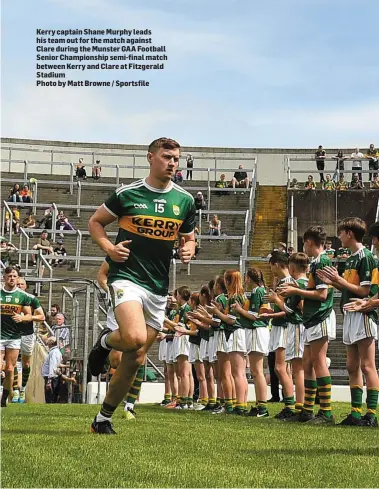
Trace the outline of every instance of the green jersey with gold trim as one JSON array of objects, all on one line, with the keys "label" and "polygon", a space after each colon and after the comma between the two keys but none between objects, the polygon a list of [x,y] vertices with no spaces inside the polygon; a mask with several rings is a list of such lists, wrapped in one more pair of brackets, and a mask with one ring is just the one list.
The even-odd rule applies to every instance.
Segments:
[{"label": "green jersey with gold trim", "polygon": [[16,288],[10,292],[2,288],[0,300],[1,308],[1,340],[19,339],[21,336],[23,328],[23,323],[18,323],[14,321],[12,317],[14,313],[21,314],[24,306],[29,306],[31,303],[31,297],[20,289]]},{"label": "green jersey with gold trim", "polygon": [[172,181],[166,189],[156,189],[146,184],[146,179],[141,179],[129,185],[125,185],[113,192],[103,205],[109,213],[118,218],[119,230],[115,244],[128,240],[132,241],[129,246],[130,252],[128,259],[123,263],[116,263],[111,260],[108,278],[109,283],[122,279],[128,280],[158,295],[165,296],[168,291],[170,262],[172,257],[172,250],[179,233],[185,235],[194,232],[196,211],[193,196]]}]

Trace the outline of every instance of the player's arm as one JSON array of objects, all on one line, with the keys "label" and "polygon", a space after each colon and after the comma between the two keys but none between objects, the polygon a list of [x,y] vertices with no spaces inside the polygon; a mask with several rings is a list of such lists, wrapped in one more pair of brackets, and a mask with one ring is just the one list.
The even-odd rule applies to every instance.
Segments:
[{"label": "player's arm", "polygon": [[313,290],[301,289],[289,285],[283,284],[279,289],[280,295],[285,298],[293,296],[298,295],[305,299],[308,299],[318,301],[325,302],[327,298],[327,287],[326,283],[324,287]]},{"label": "player's arm", "polygon": [[196,244],[195,240],[195,236],[194,229],[195,231],[196,210],[195,205],[193,199],[192,200],[191,205],[183,222],[180,228],[179,233],[179,247],[178,251],[180,259],[184,264],[188,264],[192,258],[195,254]]},{"label": "player's arm", "polygon": [[214,315],[218,317],[221,321],[225,323],[225,324],[232,325],[236,322],[237,318],[225,314],[216,307],[215,307],[214,311]]},{"label": "player's arm", "polygon": [[109,270],[109,264],[105,260],[101,265],[97,273],[97,280],[101,288],[106,292],[108,292],[107,278]]},{"label": "player's arm", "polygon": [[22,309],[22,314],[13,313],[12,319],[17,323],[26,322],[31,322],[33,319],[31,308],[30,306],[23,306]]},{"label": "player's arm", "polygon": [[33,310],[32,318],[32,321],[39,322],[43,322],[45,319],[45,315],[43,311],[42,307],[39,307]]},{"label": "player's arm", "polygon": [[281,312],[273,313],[264,313],[259,315],[259,318],[270,319],[277,319],[284,318],[286,315],[287,314],[283,311],[279,311]]},{"label": "player's arm", "polygon": [[[326,283],[328,282],[336,288],[340,290],[347,290],[357,296],[362,297],[366,297],[369,295],[371,284],[371,272],[363,281],[361,276],[360,279],[360,285],[357,285],[350,283],[338,274],[337,268],[327,266],[317,272],[318,277],[322,279]],[[364,268],[363,266],[360,268]]]}]

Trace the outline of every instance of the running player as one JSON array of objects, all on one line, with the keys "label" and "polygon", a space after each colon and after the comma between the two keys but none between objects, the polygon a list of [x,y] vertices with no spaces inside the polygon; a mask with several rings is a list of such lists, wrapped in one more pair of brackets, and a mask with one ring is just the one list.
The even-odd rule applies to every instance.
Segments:
[{"label": "running player", "polygon": [[[129,421],[136,420],[136,414],[134,410],[134,406],[140,392],[144,374],[144,367],[142,364],[138,370],[132,385],[124,401],[124,406],[123,417]],[[105,292],[109,293],[109,289],[107,284],[107,280],[109,269],[109,264],[110,260],[107,256],[99,269],[97,275],[97,280],[100,286]],[[118,329],[118,326],[111,302],[108,306],[107,315],[107,327],[113,331]],[[111,369],[116,369],[121,362],[122,352],[112,349],[109,355],[109,363]]]},{"label": "running player", "polygon": [[[196,211],[193,196],[171,181],[179,162],[180,146],[177,142],[165,137],[151,142],[146,156],[151,168],[148,177],[117,189],[89,220],[89,231],[94,240],[111,260],[108,281],[115,310],[115,314],[119,329],[113,332],[106,328],[100,335],[89,356],[89,367],[92,374],[96,376],[101,372],[106,358],[112,348],[124,352],[121,362],[112,378],[109,388],[100,411],[92,423],[91,431],[95,433],[115,434],[111,422],[112,414],[128,392],[139,366],[143,363],[145,356],[162,327],[167,299],[170,261],[175,240],[179,236],[179,255],[183,263],[189,263],[195,252],[194,228]],[[104,228],[118,218],[120,227],[115,246],[107,237]]]},{"label": "running player", "polygon": [[[303,318],[305,330],[304,335],[304,353],[303,358],[305,394],[303,409],[300,414],[287,419],[291,421],[307,422],[311,424],[334,424],[335,420],[332,414],[331,401],[331,378],[327,363],[327,357],[328,341],[336,338],[336,324],[335,313],[333,309],[333,287],[328,285],[317,275],[317,271],[332,264],[324,252],[324,244],[326,240],[326,234],[323,228],[319,226],[311,226],[303,235],[305,253],[311,258],[308,286],[305,290],[291,284],[282,285],[279,292],[284,298],[299,295],[304,298],[303,311]],[[318,387],[320,398],[320,409],[317,415],[313,418],[313,411]]]},{"label": "running player", "polygon": [[16,364],[21,345],[21,334],[22,332],[21,323],[27,323],[32,321],[32,317],[30,303],[30,297],[17,287],[18,271],[14,268],[10,266],[4,270],[3,281],[3,286],[1,289],[0,303],[1,307],[1,333],[0,350],[1,356],[0,361],[1,367],[5,358],[5,376],[3,384],[3,391],[1,401],[1,407],[6,407],[8,398],[13,384],[14,368]]},{"label": "running player", "polygon": [[[379,380],[375,364],[375,341],[377,337],[377,314],[373,311],[365,313],[345,310],[343,326],[343,340],[347,350],[347,369],[349,374],[351,397],[351,412],[339,425],[378,427],[376,412],[378,402]],[[340,222],[338,229],[339,237],[344,248],[348,248],[352,252],[346,261],[344,275],[340,277],[336,268],[328,266],[318,272],[318,276],[325,282],[342,291],[341,302],[342,307],[350,301],[352,297],[369,298],[373,278],[376,283],[377,267],[373,255],[362,243],[363,238],[366,232],[366,223],[358,218],[346,218]],[[363,379],[362,371],[365,377],[367,389],[367,412],[362,418]]]},{"label": "running player", "polygon": [[24,322],[20,323],[21,329],[21,352],[22,374],[22,381],[20,389],[14,387],[13,392],[12,403],[17,403],[15,402],[24,403],[25,401],[25,390],[30,374],[30,362],[34,347],[35,341],[34,322],[42,322],[46,319],[41,305],[37,297],[26,292],[27,284],[24,278],[18,276],[17,283],[17,287],[26,293],[30,298],[30,304],[32,315],[32,320],[29,322]]}]

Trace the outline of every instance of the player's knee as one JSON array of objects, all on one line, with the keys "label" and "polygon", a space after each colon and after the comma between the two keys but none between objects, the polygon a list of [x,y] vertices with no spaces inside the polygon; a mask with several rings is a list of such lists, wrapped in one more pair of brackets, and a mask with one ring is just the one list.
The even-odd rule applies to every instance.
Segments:
[{"label": "player's knee", "polygon": [[364,366],[360,367],[355,361],[347,360],[346,367],[347,370],[350,375],[355,374],[356,374],[359,372],[360,368],[362,368],[362,372],[363,371],[363,367]]},{"label": "player's knee", "polygon": [[362,372],[366,377],[371,373],[376,370],[374,364],[373,366],[372,362],[362,362],[361,364],[361,368]]},{"label": "player's knee", "polygon": [[4,371],[6,375],[10,375],[11,374],[14,372],[15,366],[13,365],[5,365]]}]

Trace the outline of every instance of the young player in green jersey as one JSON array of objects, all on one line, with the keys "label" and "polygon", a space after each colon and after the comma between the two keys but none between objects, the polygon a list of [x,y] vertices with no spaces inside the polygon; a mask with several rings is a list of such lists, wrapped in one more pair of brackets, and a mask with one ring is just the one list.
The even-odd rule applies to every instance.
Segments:
[{"label": "young player in green jersey", "polygon": [[[367,313],[347,311],[345,310],[343,326],[343,340],[347,350],[347,369],[349,374],[351,395],[351,412],[340,425],[378,427],[376,412],[379,389],[379,379],[375,364],[375,342],[377,335],[376,313],[372,311]],[[343,247],[350,249],[351,254],[347,260],[343,277],[339,276],[336,268],[328,266],[318,272],[318,276],[327,283],[342,291],[341,302],[342,307],[354,297],[366,298],[370,296],[373,278],[377,271],[377,267],[373,255],[362,243],[363,238],[366,232],[366,223],[358,218],[347,218],[339,223],[338,232]],[[367,413],[362,418],[363,379],[362,371],[365,376],[367,389]]]},{"label": "young player in green jersey", "polygon": [[[275,416],[278,419],[283,419],[293,414],[295,408],[294,389],[292,378],[287,368],[286,359],[286,353],[288,330],[288,323],[291,321],[286,312],[281,309],[277,303],[278,297],[276,293],[270,293],[266,295],[265,300],[273,303],[273,313],[264,313],[260,315],[260,319],[272,319],[269,347],[269,351],[275,352],[275,370],[282,386],[283,394],[283,399],[285,406],[282,411]],[[269,261],[271,270],[273,275],[277,280],[277,289],[283,285],[295,283],[289,272],[288,265],[288,256],[284,253],[275,251],[272,255]]]},{"label": "young player in green jersey", "polygon": [[[174,329],[167,328],[163,329],[159,335],[162,335],[166,344],[165,361],[167,369],[167,375],[170,386],[171,395],[170,402],[164,402],[160,404],[169,409],[173,409],[177,407],[178,389],[178,380],[175,372],[173,352],[173,342],[175,333]],[[169,320],[174,321],[177,313],[178,304],[177,301],[177,289],[175,289],[172,294],[168,296],[165,315]],[[166,395],[164,400],[166,401]]]},{"label": "young player in green jersey", "polygon": [[[335,314],[333,308],[333,288],[318,277],[317,271],[332,264],[324,252],[324,245],[326,238],[326,234],[323,228],[319,226],[312,226],[305,232],[303,237],[305,253],[312,259],[310,266],[308,286],[305,290],[293,285],[283,285],[278,292],[285,298],[298,295],[304,299],[303,307],[304,335],[304,353],[303,358],[305,393],[304,406],[300,414],[289,420],[305,422],[312,424],[334,424],[335,420],[331,408],[331,378],[327,364],[326,356],[328,347],[328,341],[336,337],[336,327]],[[320,396],[320,410],[314,418],[313,413],[317,388]]]},{"label": "young player in green jersey", "polygon": [[263,362],[264,356],[268,356],[270,333],[268,327],[268,320],[260,319],[259,315],[265,303],[264,297],[266,293],[264,280],[262,272],[255,268],[249,268],[246,273],[245,282],[246,288],[251,289],[251,294],[249,304],[249,311],[244,310],[239,304],[236,308],[245,324],[246,342],[247,353],[249,357],[250,364],[250,368],[254,381],[256,401],[256,405],[251,408],[248,416],[263,417],[268,417],[269,415],[267,408],[267,383],[264,375]]},{"label": "young player in green jersey", "polygon": [[[296,391],[296,396],[295,405],[289,406],[290,409],[284,409],[278,419],[288,420],[295,414],[300,414],[304,403],[304,372],[303,365],[304,343],[304,330],[302,310],[303,310],[303,300],[301,296],[297,295],[291,296],[284,300],[277,293],[270,293],[267,298],[286,313],[287,325],[287,339],[285,357],[285,361],[291,364]],[[289,273],[300,289],[306,289],[308,284],[307,274],[309,259],[304,253],[294,253],[289,258]]]},{"label": "young player in green jersey", "polygon": [[46,319],[41,305],[37,297],[26,292],[27,284],[24,278],[18,276],[17,283],[17,287],[26,293],[30,298],[30,304],[32,315],[32,320],[28,323],[21,323],[21,343],[20,347],[21,351],[22,375],[22,382],[19,390],[14,387],[19,385],[16,382],[16,374],[17,368],[15,368],[14,375],[13,392],[12,403],[25,403],[25,391],[30,373],[30,363],[35,343],[34,322],[42,322]]},{"label": "young player in green jersey", "polygon": [[[92,423],[91,431],[95,433],[108,434],[115,434],[111,422],[111,416],[128,391],[138,369],[162,327],[167,299],[170,266],[174,242],[179,237],[179,255],[183,263],[189,263],[195,252],[194,228],[196,211],[193,196],[172,182],[171,178],[177,169],[180,155],[180,144],[170,139],[162,138],[151,142],[146,156],[151,168],[149,174],[145,179],[121,187],[114,192],[89,220],[89,229],[91,236],[110,259],[108,281],[115,310],[115,314],[119,329],[115,331],[104,330],[90,353],[88,361],[90,371],[94,375],[101,373],[105,359],[112,348],[124,352],[121,362],[112,378],[101,410]],[[114,245],[108,238],[104,228],[117,219],[119,223],[119,232]]]},{"label": "young player in green jersey", "polygon": [[8,267],[4,270],[3,281],[3,285],[0,298],[1,312],[0,363],[2,368],[5,359],[5,376],[1,401],[1,407],[6,407],[8,398],[13,384],[14,369],[16,364],[20,349],[21,343],[22,323],[27,323],[32,321],[32,317],[30,304],[31,298],[17,287],[18,271],[12,267]]},{"label": "young player in green jersey", "polygon": [[329,259],[334,259],[336,255],[336,253],[335,249],[332,248],[332,241],[328,240],[327,240],[325,244],[325,252]]}]

